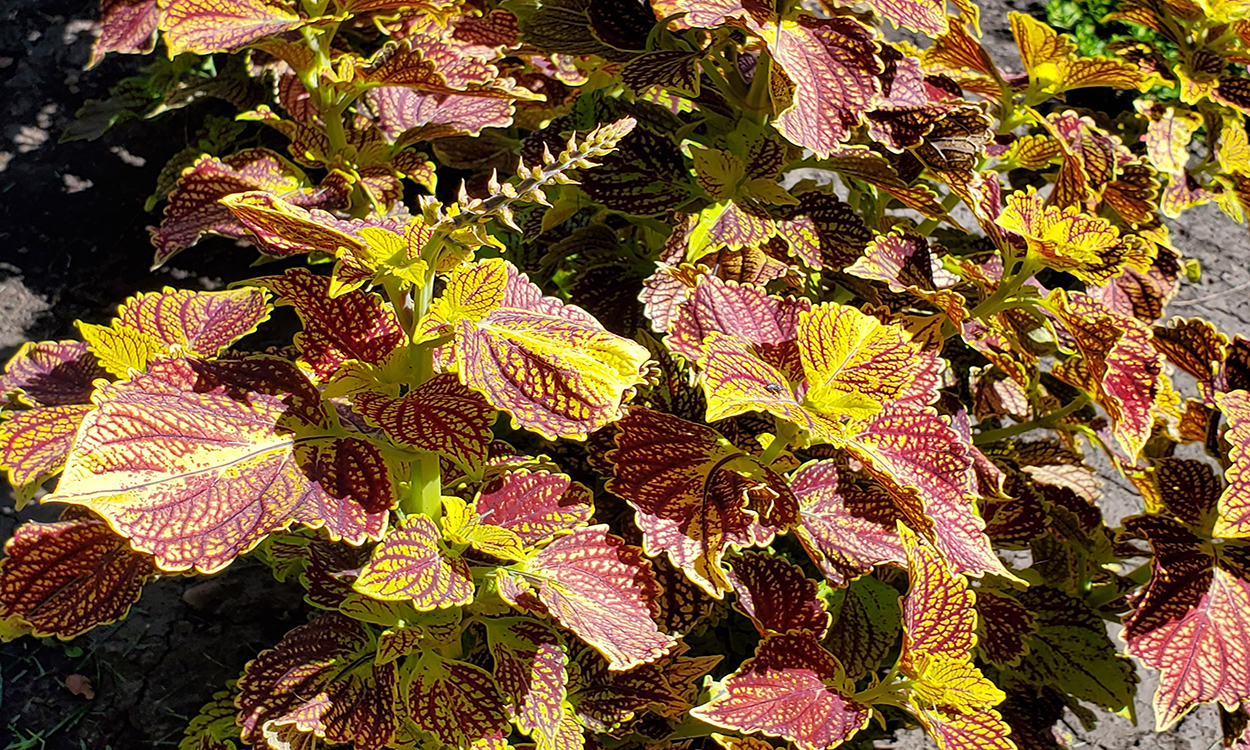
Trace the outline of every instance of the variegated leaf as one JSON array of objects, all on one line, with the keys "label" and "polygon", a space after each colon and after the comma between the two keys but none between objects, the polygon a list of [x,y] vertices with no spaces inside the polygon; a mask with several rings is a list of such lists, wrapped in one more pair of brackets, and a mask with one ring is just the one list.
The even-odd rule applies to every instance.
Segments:
[{"label": "variegated leaf", "polygon": [[374,551],[369,563],[362,569],[353,586],[357,590],[377,599],[410,601],[418,611],[466,605],[473,600],[474,587],[467,563],[457,555],[453,555],[442,547],[440,530],[428,516],[414,515],[404,520],[401,525],[391,531]]},{"label": "variegated leaf", "polygon": [[374,447],[360,439],[335,437],[332,420],[317,391],[289,361],[260,357],[231,361],[161,360],[127,382],[103,386],[94,397],[97,407],[84,418],[57,491],[48,499],[85,506],[104,517],[138,549],[153,554],[162,570],[215,572],[267,536],[296,522],[315,528],[325,526],[332,536],[357,544],[380,537],[395,496],[392,469]]},{"label": "variegated leaf", "polygon": [[645,550],[653,555],[665,552],[674,565],[713,597],[719,598],[730,586],[722,560],[728,549],[768,545],[776,534],[795,520],[795,500],[782,478],[737,449],[713,429],[651,410],[635,408],[618,424],[617,449],[607,455],[615,470],[607,489],[626,500],[636,511],[636,522],[643,532]]},{"label": "variegated leaf", "polygon": [[0,562],[0,619],[16,616],[29,625],[33,634],[40,637],[55,636],[64,639],[72,638],[94,627],[124,618],[145,584],[160,572],[151,555],[135,551],[103,522],[90,517],[53,523],[27,523],[20,526],[5,544],[5,556]]}]

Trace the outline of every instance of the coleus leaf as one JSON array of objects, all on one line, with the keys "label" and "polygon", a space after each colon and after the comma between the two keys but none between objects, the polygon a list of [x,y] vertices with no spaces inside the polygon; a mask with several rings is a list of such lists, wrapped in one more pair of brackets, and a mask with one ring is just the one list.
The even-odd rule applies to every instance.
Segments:
[{"label": "coleus leaf", "polygon": [[606,331],[594,317],[576,307],[542,295],[541,291],[512,265],[502,260],[490,260],[456,270],[422,330],[449,325],[455,333],[455,365],[462,382],[483,394],[492,405],[511,414],[515,426],[524,427],[552,440],[558,437],[581,439],[619,417],[623,403],[642,380],[641,372],[649,356],[645,347]]},{"label": "coleus leaf", "polygon": [[1019,668],[1022,673],[1040,676],[1038,682],[1052,684],[1067,694],[1081,700],[1088,701],[1112,711],[1123,711],[1131,707],[1136,690],[1137,676],[1133,663],[1120,655],[1107,633],[1104,621],[1082,601],[1052,587],[1034,586],[1019,594],[1019,601],[1033,616],[1036,625],[1028,643],[1029,651]]},{"label": "coleus leaf", "polygon": [[842,481],[835,461],[819,461],[805,464],[791,477],[791,488],[798,501],[801,521],[796,531],[802,544],[831,585],[843,586],[850,580],[869,572],[878,564],[905,564],[906,558],[895,527],[900,514],[888,494],[878,486],[863,482]]},{"label": "coleus leaf", "polygon": [[594,513],[593,497],[589,489],[565,475],[540,471],[517,470],[507,472],[490,481],[479,493],[474,503],[475,510],[486,524],[511,531],[527,547],[540,547],[558,536],[570,533],[586,524]]},{"label": "coleus leaf", "polygon": [[[993,552],[972,502],[974,497],[969,440],[953,430],[948,422],[931,408],[904,400],[889,400],[867,418],[840,421],[834,416],[798,401],[778,371],[757,358],[741,341],[713,332],[704,342],[704,375],[709,421],[755,410],[765,412],[786,420],[806,431],[814,442],[827,443],[844,450],[863,463],[867,472],[890,492],[899,511],[915,525],[926,530],[932,527],[941,548],[962,571],[976,576],[986,572],[1009,575]],[[881,392],[907,397],[912,384],[887,382]],[[850,397],[834,395],[844,403],[861,396],[853,392]],[[830,382],[841,384],[834,369]],[[923,361],[917,371],[925,373]],[[871,405],[866,397],[859,403]]]},{"label": "coleus leaf", "polygon": [[691,710],[692,716],[719,727],[745,733],[759,733],[788,740],[799,750],[823,750],[847,740],[868,723],[872,710],[854,701],[835,686],[843,679],[843,670],[835,657],[823,649],[812,634],[794,633],[766,637],[754,654],[735,672],[713,686],[711,701]]},{"label": "coleus leaf", "polygon": [[811,309],[810,302],[803,298],[782,298],[767,294],[765,290],[759,287],[723,281],[715,276],[705,275],[699,277],[688,299],[678,307],[677,315],[670,325],[665,344],[672,351],[696,362],[701,357],[701,345],[708,333],[715,331],[737,337],[751,344],[762,359],[785,373],[789,380],[797,381],[803,376],[796,342],[800,314]]},{"label": "coleus leaf", "polygon": [[834,442],[865,464],[865,470],[888,490],[905,517],[923,528],[931,523],[922,519],[918,524],[915,512],[918,504],[923,504],[923,515],[930,518],[936,545],[958,572],[976,576],[986,573],[1011,576],[994,553],[973,501],[975,496],[969,441],[931,408],[891,402],[876,416],[857,425],[857,432]]},{"label": "coleus leaf", "polygon": [[893,587],[883,583],[871,576],[862,576],[832,594],[830,609],[833,623],[824,644],[843,666],[849,679],[856,680],[875,670],[896,642],[901,623],[901,614],[897,592]]},{"label": "coleus leaf", "polygon": [[849,413],[855,416],[869,416],[878,410],[880,404],[905,402],[923,405],[935,400],[941,363],[933,353],[922,351],[900,327],[885,324],[853,307],[824,303],[799,317],[799,352],[808,382],[806,401],[814,410],[827,414]]},{"label": "coleus leaf", "polygon": [[98,64],[108,52],[118,52],[128,54],[146,54],[152,51],[155,45],[155,34],[161,13],[157,6],[157,0],[105,0],[101,3],[100,34],[92,48],[91,58],[86,67],[91,68]]},{"label": "coleus leaf", "polygon": [[830,617],[817,593],[817,584],[805,577],[802,569],[781,558],[760,553],[748,552],[734,559],[729,577],[737,598],[736,607],[750,618],[761,635],[801,631],[822,639],[828,628]]},{"label": "coleus leaf", "polygon": [[1002,716],[996,710],[987,709],[971,713],[963,713],[940,706],[927,706],[916,710],[916,714],[928,735],[940,750],[1014,750],[1018,747],[1009,736],[1013,729],[1002,720]]},{"label": "coleus leaf", "polygon": [[83,417],[95,407],[90,402],[96,379],[112,379],[83,342],[27,342],[10,360],[0,378],[0,396],[12,404],[26,404],[32,408],[6,410],[0,426],[0,469],[7,471],[19,511],[31,499],[42,482],[61,470]]},{"label": "coleus leaf", "polygon": [[103,521],[75,513],[81,517],[54,523],[28,523],[20,525],[5,545],[5,556],[0,562],[0,619],[16,616],[29,625],[33,634],[39,637],[54,636],[64,639],[72,638],[94,627],[124,618],[145,584],[160,572],[150,555],[135,551]]},{"label": "coleus leaf", "polygon": [[108,327],[82,323],[78,324],[81,334],[101,364],[117,377],[126,377],[131,369],[143,371],[153,357],[188,356],[211,358],[268,319],[270,309],[265,292],[259,289],[239,289],[216,292],[201,292],[166,288],[160,292],[142,294],[128,300],[120,306],[117,316]]},{"label": "coleus leaf", "polygon": [[334,436],[333,421],[318,393],[291,362],[274,358],[258,357],[230,361],[160,360],[127,382],[102,386],[93,398],[98,407],[83,420],[53,500],[84,506],[103,516],[139,550],[153,554],[162,570],[215,572],[271,534],[297,522],[314,528],[325,526],[331,537],[357,544],[381,537],[395,493],[392,470],[377,449],[361,439]]},{"label": "coleus leaf", "polygon": [[900,525],[900,534],[907,553],[911,584],[903,603],[904,617],[904,642],[899,664],[903,672],[917,681],[907,696],[910,707],[941,748],[956,750],[967,748],[1015,748],[1007,736],[1011,730],[991,707],[1001,702],[1005,696],[995,685],[984,678],[972,662],[976,620],[975,599],[964,578],[954,573],[936,549],[924,542],[907,527]]},{"label": "coleus leaf", "polygon": [[434,735],[439,742],[455,747],[468,747],[506,729],[508,720],[504,702],[491,675],[479,666],[463,661],[445,658],[431,650],[425,650],[411,665],[412,670],[403,682],[401,694],[407,708],[408,716],[419,728]]},{"label": "coleus leaf", "polygon": [[264,37],[295,29],[304,21],[284,3],[277,0],[234,0],[227,5],[206,0],[166,0],[160,3],[160,29],[171,59],[184,52],[203,54],[234,51]]},{"label": "coleus leaf", "polygon": [[1168,730],[1196,705],[1217,700],[1231,706],[1250,694],[1250,659],[1246,658],[1245,644],[1250,641],[1250,549],[1244,543],[1231,541],[1213,547],[1176,520],[1158,514],[1125,519],[1124,530],[1148,540],[1154,552],[1152,578],[1134,612],[1126,619],[1123,637],[1127,644],[1126,653],[1160,672],[1160,682],[1153,699],[1157,731]]},{"label": "coleus leaf", "polygon": [[512,124],[515,106],[509,99],[455,94],[428,93],[402,86],[382,86],[366,92],[365,99],[379,127],[393,140],[401,139],[405,133],[431,125],[439,125],[453,128],[455,133],[476,136],[485,128],[506,128]]},{"label": "coleus leaf", "polygon": [[794,20],[784,20],[772,28],[762,25],[756,30],[767,42],[776,62],[795,86],[793,105],[777,115],[776,128],[791,142],[811,149],[823,159],[846,138],[879,89],[876,76],[882,69],[870,34],[862,24],[847,17],[820,19],[804,16]]},{"label": "coleus leaf", "polygon": [[250,662],[238,684],[240,694],[237,700],[244,741],[254,744],[263,744],[265,731],[275,726],[290,726],[293,730],[321,737],[333,743],[351,743],[359,750],[378,750],[391,742],[402,716],[394,710],[397,697],[398,671],[395,663],[375,664],[371,657],[376,645],[368,629],[361,623],[340,613],[328,613],[289,632],[275,648],[263,652]]},{"label": "coleus leaf", "polygon": [[701,27],[717,27],[731,19],[767,43],[775,65],[774,76],[783,77],[793,90],[791,102],[779,102],[775,127],[792,143],[811,149],[822,159],[846,139],[879,92],[878,76],[883,70],[869,29],[849,16],[823,19],[807,16],[780,18],[773,13],[736,0],[725,2],[684,2],[666,0],[652,4],[658,16],[666,17],[685,12],[684,23]]},{"label": "coleus leaf", "polygon": [[70,404],[6,412],[4,421],[0,423],[0,468],[8,473],[9,482],[13,486],[19,511],[30,500],[43,481],[53,476],[62,469],[76,433],[84,417],[95,408],[90,404]]},{"label": "coleus leaf", "polygon": [[612,210],[643,216],[658,214],[686,204],[699,194],[691,179],[691,171],[682,153],[669,137],[643,127],[636,127],[617,144],[616,150],[599,160],[600,167],[579,174],[581,190],[593,200]]},{"label": "coleus leaf", "polygon": [[1078,293],[1066,294],[1060,289],[1051,294],[1055,313],[1071,334],[1095,385],[1094,396],[1111,417],[1113,433],[1130,458],[1136,458],[1144,447],[1153,426],[1156,401],[1161,395],[1159,380],[1162,374],[1163,357],[1151,343],[1149,327],[1138,320],[1114,313],[1090,297]]},{"label": "coleus leaf", "polygon": [[74,341],[55,342],[26,342],[6,365],[4,373],[0,377],[0,397],[9,398],[17,396],[19,400],[37,406],[54,406],[89,403],[96,379],[111,379],[108,373],[90,352],[85,343]]},{"label": "coleus leaf", "polygon": [[945,12],[946,0],[873,0],[869,4],[877,14],[890,21],[896,28],[900,26],[935,38],[947,30],[947,18]]},{"label": "coleus leaf", "polygon": [[513,722],[524,732],[545,736],[549,742],[555,743],[563,716],[561,705],[567,694],[568,672],[568,656],[562,639],[552,627],[536,620],[517,618],[500,618],[485,620],[490,650],[495,662],[495,679]]},{"label": "coleus leaf", "polygon": [[[807,267],[817,270],[825,268],[840,269],[852,262],[861,254],[873,235],[861,218],[849,205],[830,193],[817,190],[798,195],[799,205],[790,208],[777,224],[777,234],[788,243],[791,254],[796,255]],[[865,178],[861,171],[875,167],[893,179],[895,188],[907,188],[884,159],[874,153],[866,151],[853,157],[834,159],[835,163],[844,168],[851,164],[861,169],[850,175],[856,178]]]},{"label": "coleus leaf", "polygon": [[1076,54],[1076,48],[1066,35],[1060,34],[1046,25],[1024,14],[1012,11],[1008,15],[1012,32],[1019,49],[1022,63],[1029,76],[1031,100],[1039,101],[1072,89],[1094,86],[1121,88],[1137,88],[1142,82],[1141,68],[1126,61],[1102,57],[1081,57]]},{"label": "coleus leaf", "polygon": [[1146,273],[1153,258],[1150,245],[1135,235],[1122,236],[1116,227],[1102,218],[1081,213],[1076,205],[1065,208],[1043,206],[1040,198],[1031,190],[1007,196],[1006,204],[996,221],[998,226],[1021,235],[1027,243],[1031,257],[1047,267],[1071,273],[1090,284],[1105,284],[1112,280],[1126,265]]},{"label": "coleus leaf", "polygon": [[613,466],[613,477],[608,483],[608,490],[626,500],[635,511],[636,522],[643,532],[644,548],[651,556],[665,551],[670,561],[711,596],[719,599],[730,586],[722,559],[728,549],[767,545],[796,518],[794,497],[783,479],[733,446],[713,429],[652,410],[634,408],[617,425],[617,448],[606,456]]},{"label": "coleus leaf", "polygon": [[652,604],[658,593],[650,567],[641,550],[608,533],[606,524],[581,528],[555,540],[516,569],[527,580],[537,582],[537,598],[559,622],[608,658],[612,670],[626,670],[654,660],[671,650],[676,642],[673,638],[659,632],[651,615]]},{"label": "coleus leaf", "polygon": [[423,515],[411,515],[389,533],[375,549],[368,564],[362,569],[353,586],[357,591],[381,600],[410,600],[413,606],[419,611],[466,605],[473,600],[475,589],[467,563],[459,556],[449,552],[441,546],[442,535],[432,519]]},{"label": "coleus leaf", "polygon": [[914,672],[923,658],[937,656],[959,661],[969,661],[975,641],[976,611],[974,607],[975,598],[964,578],[954,572],[936,549],[905,527],[900,527],[900,535],[906,552],[911,583],[903,604],[904,640],[900,663],[903,671]]},{"label": "coleus leaf", "polygon": [[382,430],[392,441],[450,458],[470,470],[480,469],[487,460],[488,446],[493,437],[490,428],[495,420],[496,412],[480,395],[461,384],[455,375],[446,373],[437,375],[400,397],[393,397],[379,391],[363,390],[351,394],[352,408],[368,422]]},{"label": "coleus leaf", "polygon": [[329,294],[331,281],[328,277],[317,276],[304,269],[290,269],[282,276],[258,278],[251,283],[275,293],[278,306],[293,306],[304,325],[304,330],[295,336],[294,342],[317,378],[326,378],[347,361],[356,360],[369,364],[381,364],[386,357],[406,342],[407,337],[395,314],[379,295],[359,290],[333,297]]},{"label": "coleus leaf", "polygon": [[182,250],[197,243],[204,234],[211,233],[238,239],[248,236],[245,228],[219,200],[234,193],[262,191],[276,195],[295,205],[305,208],[339,209],[347,205],[350,186],[330,178],[317,188],[307,186],[307,180],[300,170],[274,152],[259,148],[241,151],[225,159],[203,156],[182,174],[175,189],[170,194],[160,227],[148,229],[156,249],[153,266],[158,267]]},{"label": "coleus leaf", "polygon": [[1229,425],[1224,438],[1230,445],[1228,455],[1229,465],[1225,472],[1227,486],[1218,499],[1218,515],[1212,532],[1219,537],[1250,537],[1250,449],[1250,397],[1245,390],[1237,390],[1230,393],[1218,394],[1216,400]]},{"label": "coleus leaf", "polygon": [[231,750],[231,741],[240,739],[240,729],[237,723],[238,710],[234,702],[238,694],[236,689],[226,689],[213,694],[212,699],[201,707],[199,711],[187,724],[183,738],[178,746],[178,750]]},{"label": "coleus leaf", "polygon": [[984,656],[990,663],[1002,667],[1017,665],[1030,648],[1030,637],[1034,631],[1036,618],[1031,611],[1012,597],[985,589],[977,591],[975,606],[978,614],[978,640],[977,645]]},{"label": "coleus leaf", "polygon": [[624,672],[610,670],[607,660],[589,648],[575,649],[570,664],[569,701],[575,716],[582,726],[593,731],[615,733],[624,725],[648,709],[664,717],[679,718],[689,709],[698,678],[719,662],[720,657],[685,657],[686,645],[678,644],[671,653],[655,661]]}]

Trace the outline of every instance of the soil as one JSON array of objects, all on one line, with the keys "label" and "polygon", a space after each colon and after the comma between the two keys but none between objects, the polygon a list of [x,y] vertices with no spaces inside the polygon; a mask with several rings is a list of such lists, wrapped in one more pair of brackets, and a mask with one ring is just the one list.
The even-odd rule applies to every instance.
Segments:
[{"label": "soil", "polygon": [[[73,320],[104,322],[126,296],[167,286],[210,289],[253,275],[253,252],[220,240],[203,243],[155,273],[148,271],[152,254],[145,227],[160,220],[142,207],[167,159],[186,145],[203,113],[174,112],[157,123],[125,123],[93,141],[59,142],[59,135],[87,99],[104,99],[110,84],[140,68],[141,59],[111,56],[95,69],[85,71],[98,6],[89,0],[0,0],[0,79],[4,87],[0,136],[0,361],[7,360],[23,341],[74,338]],[[0,646],[0,750],[103,748],[133,750],[176,746],[187,719],[255,655],[305,619],[299,593],[275,583],[265,568],[242,561],[214,578],[165,578],[149,585],[126,621],[99,628],[69,643],[25,638]],[[1227,333],[1250,334],[1250,263],[1250,235],[1207,205],[1171,223],[1175,247],[1204,267],[1201,282],[1184,287],[1170,308],[1174,314],[1206,317]],[[1066,724],[1070,745],[1107,749],[1205,750],[1220,740],[1216,709],[1203,706],[1167,735],[1155,735],[1149,702],[1154,675],[1143,674],[1135,726],[1118,716],[1101,715],[1098,730],[1085,731],[1071,714]],[[1016,9],[1042,18],[1041,5],[996,0],[981,3],[986,46],[1004,68],[1020,69],[1004,14]],[[1106,514],[1111,521],[1139,511],[1135,493],[1122,480],[1103,470]],[[0,501],[0,539],[7,538],[18,523],[28,519],[49,520],[56,510],[34,504],[16,513],[10,488],[3,483]],[[929,743],[913,731],[899,736],[899,746],[916,747]],[[81,676],[90,679],[93,699],[70,691]]]}]

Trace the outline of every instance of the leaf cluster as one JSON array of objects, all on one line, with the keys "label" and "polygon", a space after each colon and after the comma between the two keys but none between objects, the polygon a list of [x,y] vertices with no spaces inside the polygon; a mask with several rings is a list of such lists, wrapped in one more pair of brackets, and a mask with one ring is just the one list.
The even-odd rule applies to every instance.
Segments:
[{"label": "leaf cluster", "polygon": [[[1138,678],[1131,657],[1161,673],[1153,710],[1163,732],[1198,704],[1218,702],[1242,743],[1250,672],[1250,342],[1199,319],[1164,318],[1168,302],[1196,271],[1162,221],[1207,201],[1243,222],[1250,199],[1250,9],[1238,3],[1125,0],[1108,16],[1139,30],[1098,50],[1017,12],[1008,19],[1026,73],[1004,74],[980,42],[980,10],[969,1],[879,0],[860,5],[722,0],[105,0],[96,53],[166,53],[134,98],[149,112],[219,95],[240,107],[236,121],[214,120],[167,169],[153,199],[166,205],[151,233],[157,265],[215,235],[253,246],[264,258],[308,261],[216,293],[168,289],[127,299],[108,323],[79,323],[80,340],[27,343],[1,375],[0,462],[24,505],[46,481],[61,520],[20,526],[0,562],[0,637],[73,636],[122,617],[156,576],[213,574],[248,554],[305,591],[311,618],[257,658],[189,724],[183,747],[508,748],[829,748],[914,724],[951,750],[1053,747],[1065,707],[1092,721],[1087,703],[1131,716]],[[1140,495],[1142,514],[1108,520],[1086,451],[1099,451]],[[301,325],[288,346],[260,351],[250,343],[276,307],[292,307]],[[1080,89],[1136,96],[1134,111],[1115,116],[1068,106],[1065,95]],[[930,40],[924,48],[886,40],[885,23]],[[1107,635],[1106,622],[1123,622],[1123,650]],[[272,136],[241,144],[243,122]]]}]

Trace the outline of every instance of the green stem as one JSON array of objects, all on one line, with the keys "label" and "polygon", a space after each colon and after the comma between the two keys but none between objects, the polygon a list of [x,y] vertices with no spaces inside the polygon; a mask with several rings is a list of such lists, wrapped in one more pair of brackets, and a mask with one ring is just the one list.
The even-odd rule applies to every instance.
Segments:
[{"label": "green stem", "polygon": [[771,63],[771,56],[766,48],[761,53],[757,61],[753,78],[746,95],[745,100],[746,109],[757,117],[764,114],[771,114],[773,110],[770,87]]},{"label": "green stem", "polygon": [[1020,290],[1024,283],[1042,268],[1041,264],[1030,258],[1026,257],[1016,272],[1011,276],[1010,280],[1001,281],[998,288],[994,293],[979,304],[971,311],[970,316],[975,318],[984,319],[1004,308],[1004,304],[1015,294]]},{"label": "green stem", "polygon": [[770,466],[790,444],[799,433],[799,427],[788,422],[778,420],[777,431],[775,437],[758,459],[763,466]]},{"label": "green stem", "polygon": [[[1117,583],[1111,583],[1089,591],[1085,598],[1086,604],[1092,609],[1096,611],[1127,594]],[[1140,565],[1128,574],[1122,578],[1139,586],[1143,585],[1149,581],[1153,571],[1153,563],[1149,561]]]},{"label": "green stem", "polygon": [[[407,514],[420,513],[437,521],[442,515],[441,488],[441,470],[438,453],[423,453],[412,462],[410,477],[410,489],[407,497],[400,501],[400,510]],[[434,376],[433,347],[418,345],[410,347],[410,359],[413,373],[412,384],[414,388],[428,381]],[[416,326],[425,316],[431,304],[433,292],[434,270],[430,265],[424,285],[412,291],[413,302],[411,335],[415,333]]]},{"label": "green stem", "polygon": [[[941,220],[938,218],[929,217],[917,227],[916,231],[923,236],[927,236],[936,229]],[[960,198],[956,193],[952,192],[946,196],[941,204],[944,212],[948,214],[958,203]]]},{"label": "green stem", "polygon": [[1037,429],[1049,428],[1071,414],[1082,408],[1090,402],[1090,396],[1082,394],[1066,405],[1041,418],[1009,426],[977,433],[973,438],[973,443],[978,446],[1000,441]]}]

